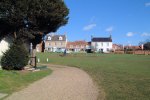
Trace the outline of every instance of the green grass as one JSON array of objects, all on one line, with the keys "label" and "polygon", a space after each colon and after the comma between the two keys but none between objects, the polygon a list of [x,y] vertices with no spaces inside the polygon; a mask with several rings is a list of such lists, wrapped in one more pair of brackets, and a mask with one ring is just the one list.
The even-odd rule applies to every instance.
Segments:
[{"label": "green grass", "polygon": [[[86,71],[93,79],[97,84],[101,90],[105,93],[105,99],[108,100],[149,100],[150,98],[150,56],[140,55],[128,55],[100,54],[73,54],[63,57],[59,56],[59,54],[49,53],[38,53],[37,56],[43,64],[44,63],[50,63],[55,64],[66,65],[80,68]],[[49,62],[45,62],[47,58],[49,58]],[[99,93],[99,99],[101,98]]]},{"label": "green grass", "polygon": [[37,72],[33,72],[21,71],[10,71],[0,70],[0,93],[5,93],[10,94],[14,92],[18,91],[26,87],[30,84],[37,80],[38,80],[48,75],[52,72],[50,69],[45,69],[47,70],[42,70]]}]

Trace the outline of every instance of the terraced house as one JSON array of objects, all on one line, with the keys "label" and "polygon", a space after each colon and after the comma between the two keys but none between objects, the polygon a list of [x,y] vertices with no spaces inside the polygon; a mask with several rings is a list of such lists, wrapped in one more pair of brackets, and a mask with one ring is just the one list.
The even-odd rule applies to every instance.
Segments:
[{"label": "terraced house", "polygon": [[63,52],[66,48],[67,43],[67,39],[66,35],[61,35],[49,34],[46,36],[45,45],[45,51],[52,52]]},{"label": "terraced house", "polygon": [[88,43],[85,41],[79,40],[81,41],[68,42],[67,45],[67,50],[75,52],[78,52],[83,51],[83,53],[86,49],[86,47]]}]

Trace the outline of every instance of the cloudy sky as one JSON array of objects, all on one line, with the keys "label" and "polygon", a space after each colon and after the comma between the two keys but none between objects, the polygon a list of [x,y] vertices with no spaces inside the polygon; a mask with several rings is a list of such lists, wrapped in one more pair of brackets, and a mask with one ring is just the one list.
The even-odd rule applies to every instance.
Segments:
[{"label": "cloudy sky", "polygon": [[94,37],[107,37],[111,34],[113,39],[113,43],[128,45],[129,44],[133,45],[137,45],[142,41],[146,41],[144,40],[150,39],[150,0],[64,0],[66,4],[70,10],[69,18],[70,18],[68,23],[67,25],[60,28],[60,29],[56,32],[60,34],[66,33],[69,41],[83,40],[90,41],[91,35]]}]

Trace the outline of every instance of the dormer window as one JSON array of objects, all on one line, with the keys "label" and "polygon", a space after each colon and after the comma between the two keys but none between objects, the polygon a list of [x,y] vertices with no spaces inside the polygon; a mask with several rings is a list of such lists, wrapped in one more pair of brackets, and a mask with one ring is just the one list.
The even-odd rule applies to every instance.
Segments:
[{"label": "dormer window", "polygon": [[63,40],[63,39],[60,35],[59,40]]},{"label": "dormer window", "polygon": [[51,38],[52,37],[48,36],[48,40],[51,40]]}]

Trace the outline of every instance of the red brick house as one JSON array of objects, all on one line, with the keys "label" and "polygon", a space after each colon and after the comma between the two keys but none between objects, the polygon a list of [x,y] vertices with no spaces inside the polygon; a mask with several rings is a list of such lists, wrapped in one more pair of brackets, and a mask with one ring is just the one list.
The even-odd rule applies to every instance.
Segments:
[{"label": "red brick house", "polygon": [[77,52],[81,51],[85,51],[86,49],[86,47],[88,43],[86,41],[82,41],[81,39],[81,41],[67,42],[67,50]]},{"label": "red brick house", "polygon": [[115,44],[113,44],[112,47],[113,51],[117,51],[122,50],[124,49],[123,45]]}]

